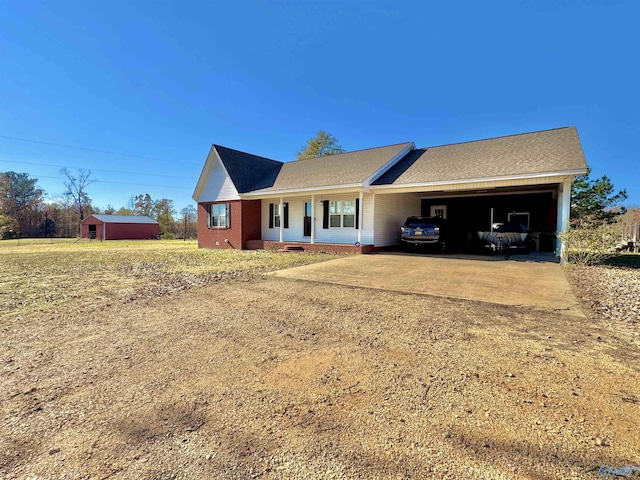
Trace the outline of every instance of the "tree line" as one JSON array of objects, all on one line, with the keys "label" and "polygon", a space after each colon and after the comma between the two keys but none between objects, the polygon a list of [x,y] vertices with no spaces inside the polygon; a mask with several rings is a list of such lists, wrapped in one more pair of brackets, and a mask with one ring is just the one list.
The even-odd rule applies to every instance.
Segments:
[{"label": "tree line", "polygon": [[44,190],[38,186],[36,178],[32,178],[28,173],[9,171],[0,173],[0,239],[34,237],[77,237],[80,232],[80,221],[92,214],[127,215],[145,215],[157,220],[160,226],[160,233],[163,238],[197,238],[197,212],[193,205],[189,205],[177,212],[170,198],[154,199],[147,193],[132,196],[127,205],[117,209],[110,205],[102,209],[93,205],[86,189],[97,180],[91,177],[91,171],[81,169],[75,174],[64,168],[60,172],[65,177],[64,184],[65,190],[61,197],[54,200],[48,199]]}]

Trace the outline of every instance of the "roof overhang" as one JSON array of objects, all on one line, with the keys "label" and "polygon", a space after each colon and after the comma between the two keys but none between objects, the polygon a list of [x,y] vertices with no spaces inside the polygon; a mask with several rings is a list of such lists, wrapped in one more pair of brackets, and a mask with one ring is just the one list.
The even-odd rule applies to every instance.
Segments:
[{"label": "roof overhang", "polygon": [[448,191],[478,189],[488,189],[500,187],[552,184],[563,183],[569,177],[574,177],[586,174],[586,169],[551,172],[475,179],[467,179],[395,185],[373,185],[370,187],[371,191],[377,194],[390,193],[404,193],[438,191]]},{"label": "roof overhang", "polygon": [[369,189],[361,184],[349,184],[347,185],[338,185],[314,187],[309,187],[296,189],[276,190],[271,190],[264,192],[257,191],[240,194],[241,198],[251,199],[256,198],[274,198],[284,196],[308,196],[315,193],[320,194],[347,193],[365,191],[369,191]]}]

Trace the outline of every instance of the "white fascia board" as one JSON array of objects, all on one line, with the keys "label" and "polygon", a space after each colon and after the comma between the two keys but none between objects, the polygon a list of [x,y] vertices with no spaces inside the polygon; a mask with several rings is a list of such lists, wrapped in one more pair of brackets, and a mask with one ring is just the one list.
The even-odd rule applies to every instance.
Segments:
[{"label": "white fascia board", "polygon": [[197,203],[199,202],[200,195],[203,188],[210,173],[213,161],[216,160],[212,157],[216,156],[217,158],[217,153],[214,146],[212,145],[209,153],[206,159],[197,183],[192,196],[193,200]]},{"label": "white fascia board", "polygon": [[381,176],[411,151],[415,149],[415,145],[412,141],[410,144],[399,153],[387,162],[371,176],[362,183],[368,188],[371,184],[371,183]]},{"label": "white fascia board", "polygon": [[405,188],[417,188],[444,187],[450,185],[457,185],[468,184],[472,185],[478,183],[499,182],[523,180],[548,179],[552,177],[564,177],[569,176],[573,177],[586,174],[586,169],[579,169],[581,170],[560,171],[518,175],[494,177],[454,180],[408,184],[388,185],[373,185],[370,187],[372,191],[381,191]]},{"label": "white fascia board", "polygon": [[315,187],[309,187],[296,189],[276,190],[272,190],[268,192],[251,192],[240,194],[240,198],[267,198],[281,196],[294,196],[307,195],[315,192],[326,193],[330,190],[334,190],[338,193],[345,190],[353,191],[356,188],[358,192],[361,188],[364,192],[368,192],[369,190],[361,184],[348,184],[346,185],[338,185]]}]

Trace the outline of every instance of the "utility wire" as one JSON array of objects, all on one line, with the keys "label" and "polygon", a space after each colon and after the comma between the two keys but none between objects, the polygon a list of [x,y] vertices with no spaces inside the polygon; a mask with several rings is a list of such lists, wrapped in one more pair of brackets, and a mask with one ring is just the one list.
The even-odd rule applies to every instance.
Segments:
[{"label": "utility wire", "polygon": [[[38,144],[68,148],[99,153],[143,159],[158,162],[169,163],[169,160],[160,160],[155,158],[132,154],[123,153],[84,147],[58,143],[15,137],[4,135],[0,135],[0,138]],[[192,165],[196,165],[194,162]]]},{"label": "utility wire", "polygon": [[[104,169],[96,168],[90,168],[90,170],[95,171],[99,171],[111,173],[124,174],[165,177],[190,179],[193,177],[180,176],[165,174],[134,172],[120,171]],[[43,163],[35,162],[31,162],[12,160],[2,159],[3,162],[12,163],[32,165],[53,167],[62,168],[76,168],[78,169],[87,167],[69,166],[62,165]]]},{"label": "utility wire", "polygon": [[[121,182],[107,181],[96,180],[95,183],[113,184],[135,186],[142,187],[146,188],[147,187],[166,188],[191,190],[194,188],[190,187],[173,185],[155,185],[136,183]],[[65,180],[65,177],[48,176],[44,175],[38,175],[38,178],[45,178],[54,179]]]}]

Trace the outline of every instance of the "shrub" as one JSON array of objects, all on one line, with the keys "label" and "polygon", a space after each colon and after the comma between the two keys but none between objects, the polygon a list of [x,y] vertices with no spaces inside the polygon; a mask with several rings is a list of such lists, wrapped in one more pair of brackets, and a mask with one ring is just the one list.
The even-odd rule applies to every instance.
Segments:
[{"label": "shrub", "polygon": [[175,239],[175,235],[173,233],[169,232],[164,232],[160,234],[160,238],[164,240],[171,240]]},{"label": "shrub", "polygon": [[581,265],[599,265],[615,254],[615,249],[621,239],[620,231],[615,224],[605,223],[600,223],[582,222],[573,225],[568,231],[563,232],[559,235],[565,247],[568,261],[571,263]]}]

